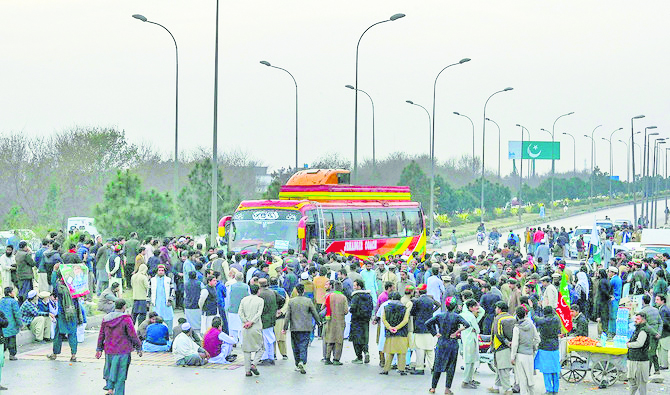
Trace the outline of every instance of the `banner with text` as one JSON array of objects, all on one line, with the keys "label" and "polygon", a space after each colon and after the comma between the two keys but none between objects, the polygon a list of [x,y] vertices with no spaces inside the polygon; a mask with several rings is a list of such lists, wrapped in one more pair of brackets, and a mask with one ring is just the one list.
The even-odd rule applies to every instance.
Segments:
[{"label": "banner with text", "polygon": [[549,160],[553,159],[558,160],[560,159],[560,142],[553,142],[553,146],[551,141],[523,141],[523,145],[521,141],[508,141],[508,159],[545,159]]}]

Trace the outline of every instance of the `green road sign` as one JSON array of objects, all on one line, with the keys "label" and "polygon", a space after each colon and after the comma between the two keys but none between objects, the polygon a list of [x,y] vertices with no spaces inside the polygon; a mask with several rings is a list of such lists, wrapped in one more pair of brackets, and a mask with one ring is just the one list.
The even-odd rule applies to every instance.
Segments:
[{"label": "green road sign", "polygon": [[[522,146],[522,141],[508,141],[508,159],[535,159],[548,160],[552,159],[552,141],[524,141]],[[560,142],[553,142],[553,158],[557,160],[560,159]]]}]

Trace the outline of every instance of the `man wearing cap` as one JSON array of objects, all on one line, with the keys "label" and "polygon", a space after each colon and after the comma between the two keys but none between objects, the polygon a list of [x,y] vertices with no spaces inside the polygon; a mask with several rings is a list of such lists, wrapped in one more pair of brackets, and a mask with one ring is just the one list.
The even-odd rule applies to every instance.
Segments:
[{"label": "man wearing cap", "polygon": [[33,278],[34,280],[33,267],[37,266],[32,256],[32,252],[25,241],[21,241],[18,245],[18,250],[15,256],[16,268],[16,272],[19,290],[18,301],[21,304],[26,298],[29,291],[33,289]]},{"label": "man wearing cap", "polygon": [[[609,314],[609,323],[607,327],[607,333],[615,333],[616,329],[616,318],[618,310],[622,292],[622,280],[618,273],[618,269],[614,266],[609,266],[608,271],[608,275],[610,279],[610,283],[612,288],[612,297]],[[605,325],[603,323],[603,329],[605,329]]]},{"label": "man wearing cap", "polygon": [[119,289],[122,289],[122,260],[120,254],[122,247],[119,243],[113,246],[112,251],[109,257],[107,262],[106,269],[109,279],[110,284],[119,283]]},{"label": "man wearing cap", "polygon": [[27,295],[27,299],[23,303],[20,308],[21,320],[24,325],[29,328],[35,337],[35,342],[44,342],[45,340],[49,340],[51,329],[51,323],[48,312],[39,311],[37,304],[37,290],[30,290]]},{"label": "man wearing cap", "polygon": [[[556,309],[558,305],[558,290],[553,284],[551,280],[548,276],[544,276],[541,280],[542,284],[545,289],[542,298],[542,307],[550,306]],[[554,273],[551,277],[558,276],[560,279],[560,274]]]},{"label": "man wearing cap", "polygon": [[190,324],[187,322],[181,325],[182,332],[175,337],[172,346],[172,353],[178,366],[199,366],[207,364],[210,354],[205,350],[196,344],[190,336],[192,329]]},{"label": "man wearing cap", "polygon": [[165,275],[165,265],[159,265],[156,276],[151,278],[150,283],[150,298],[153,309],[155,311],[161,316],[167,325],[169,330],[171,331],[174,314],[173,308],[173,304],[175,292],[172,283],[171,278]]}]

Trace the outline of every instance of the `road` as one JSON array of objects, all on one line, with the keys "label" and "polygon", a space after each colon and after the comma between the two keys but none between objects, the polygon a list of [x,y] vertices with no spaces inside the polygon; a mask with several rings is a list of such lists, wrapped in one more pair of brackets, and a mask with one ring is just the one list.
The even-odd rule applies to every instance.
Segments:
[{"label": "road", "polygon": [[[162,395],[207,393],[250,394],[269,392],[274,394],[319,393],[346,394],[388,394],[427,393],[431,380],[430,375],[420,376],[401,376],[393,370],[389,376],[380,376],[374,331],[370,333],[371,364],[357,365],[349,363],[355,356],[350,342],[345,341],[342,359],[344,366],[325,366],[321,363],[322,343],[317,338],[309,348],[308,354],[307,375],[294,371],[292,356],[288,361],[278,360],[275,366],[259,366],[260,376],[245,377],[243,367],[236,366],[228,370],[174,366],[170,355],[164,357],[165,361],[153,364],[146,361],[157,356],[145,354],[141,359],[133,354],[126,389],[127,394],[149,394],[158,392]],[[89,333],[78,354],[80,362],[68,363],[69,353],[64,344],[63,358],[57,361],[48,361],[43,354],[50,351],[50,345],[34,345],[32,353],[20,350],[19,361],[5,361],[1,383],[9,388],[8,394],[35,394],[74,395],[103,394],[102,388],[104,384],[102,377],[103,360],[94,360],[93,355],[97,333]],[[460,388],[463,379],[462,362],[459,358],[452,389],[455,394],[485,394],[487,388],[493,385],[495,374],[482,364],[474,378],[482,383],[478,390],[464,390]],[[596,386],[588,374],[584,381],[572,385],[561,379],[559,392],[573,395],[592,394]],[[629,394],[626,384],[619,382],[601,393],[609,395]],[[648,387],[648,394],[667,394],[667,385],[650,383]],[[538,372],[535,377],[535,393],[544,393],[543,376]],[[444,373],[435,393],[441,394],[444,390]],[[667,371],[662,374],[666,381],[670,379],[670,375]],[[289,355],[291,350],[288,344]]]},{"label": "road", "polygon": [[[540,225],[544,227],[547,225],[554,227],[564,227],[567,229],[582,226],[592,227],[594,223],[594,219],[604,219],[606,215],[613,221],[619,219],[633,220],[633,204],[628,205],[608,208],[551,221]],[[458,244],[457,250],[466,251],[471,248],[477,253],[487,248],[487,245],[480,246],[474,238]],[[658,216],[658,225],[664,225],[664,219],[665,199],[660,199],[658,202],[659,215]],[[451,246],[449,245],[448,236],[444,237],[443,247],[437,250],[443,252],[451,250]],[[510,229],[498,229],[502,235],[501,242],[505,239],[509,233]],[[525,227],[521,228],[513,228],[514,233],[522,237]],[[638,217],[640,214],[640,205],[638,202]]]}]

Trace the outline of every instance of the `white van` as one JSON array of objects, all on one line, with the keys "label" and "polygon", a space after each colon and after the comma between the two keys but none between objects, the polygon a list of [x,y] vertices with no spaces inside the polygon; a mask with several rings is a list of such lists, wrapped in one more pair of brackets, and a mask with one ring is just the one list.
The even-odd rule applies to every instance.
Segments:
[{"label": "white van", "polygon": [[67,221],[67,230],[69,231],[71,230],[75,232],[78,231],[84,231],[90,234],[93,239],[100,234],[94,224],[94,218],[86,217],[70,217]]}]

